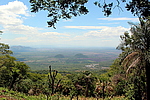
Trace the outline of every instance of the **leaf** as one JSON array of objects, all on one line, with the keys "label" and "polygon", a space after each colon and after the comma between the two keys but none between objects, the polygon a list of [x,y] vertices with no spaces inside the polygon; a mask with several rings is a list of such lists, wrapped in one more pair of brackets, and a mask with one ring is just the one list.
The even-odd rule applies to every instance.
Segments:
[{"label": "leaf", "polygon": [[53,16],[52,12],[50,15],[49,13],[47,17],[52,17]]}]

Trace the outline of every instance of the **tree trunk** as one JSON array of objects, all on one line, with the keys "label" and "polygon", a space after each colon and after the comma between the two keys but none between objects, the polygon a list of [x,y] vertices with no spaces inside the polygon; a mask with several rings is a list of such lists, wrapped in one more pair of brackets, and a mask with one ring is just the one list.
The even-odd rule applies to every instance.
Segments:
[{"label": "tree trunk", "polygon": [[71,95],[70,100],[72,100],[74,96],[75,95]]},{"label": "tree trunk", "polygon": [[52,88],[52,93],[51,93],[53,96],[54,92],[54,80],[52,78],[52,84],[51,82],[52,87],[51,90]]},{"label": "tree trunk", "polygon": [[52,91],[51,95],[53,95],[56,91],[61,80],[59,80],[57,84],[56,89],[55,88],[55,81],[58,71],[57,70],[53,70],[52,72],[51,66],[50,64],[49,69],[50,76],[49,74],[48,76],[49,84],[49,88],[51,84],[51,89],[52,89],[51,93]]},{"label": "tree trunk", "polygon": [[146,78],[147,88],[146,95],[147,93],[146,97],[147,95],[147,100],[150,100],[150,74],[149,76],[150,72],[150,62],[148,61],[146,61]]},{"label": "tree trunk", "polygon": [[89,78],[86,78],[86,83],[85,96],[88,97],[89,96],[89,92],[88,94],[89,90]]},{"label": "tree trunk", "polygon": [[89,89],[88,85],[87,83],[85,91],[85,96],[88,97],[89,95],[88,94],[88,89],[89,91],[88,87]]},{"label": "tree trunk", "polygon": [[79,100],[78,95],[77,96],[77,100]]}]

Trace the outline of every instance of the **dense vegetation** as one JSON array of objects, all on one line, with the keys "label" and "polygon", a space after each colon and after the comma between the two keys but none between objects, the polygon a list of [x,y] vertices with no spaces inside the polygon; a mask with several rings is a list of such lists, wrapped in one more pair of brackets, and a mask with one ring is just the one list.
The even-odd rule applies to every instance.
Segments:
[{"label": "dense vegetation", "polygon": [[[148,79],[147,73],[149,70],[149,56],[149,43],[150,39],[149,32],[150,23],[148,19],[146,22],[141,20],[141,24],[135,25],[137,24],[132,24],[131,31],[131,36],[127,31],[121,36],[122,42],[117,48],[122,50],[122,52],[119,56],[113,63],[110,67],[110,69],[101,70],[95,71],[89,71],[87,70],[75,72],[65,71],[53,70],[53,66],[48,66],[48,70],[34,71],[30,71],[28,66],[24,62],[16,61],[15,57],[9,56],[13,53],[10,50],[8,45],[1,43],[0,46],[0,63],[1,61],[0,70],[0,87],[8,88],[8,90],[12,90],[24,93],[24,95],[34,95],[38,96],[42,98],[42,94],[46,96],[47,100],[53,97],[53,95],[58,95],[57,98],[62,98],[60,97],[65,96],[72,100],[73,98],[77,99],[81,97],[90,97],[99,99],[100,98],[112,98],[118,96],[123,96],[124,99],[135,100],[145,100],[147,96],[148,86]],[[87,56],[78,53],[73,57],[78,58],[87,58]],[[53,57],[60,59],[66,59],[61,55],[57,55]],[[2,92],[6,92],[5,88]]]},{"label": "dense vegetation", "polygon": [[[72,72],[66,71],[53,70],[53,66],[48,66],[49,70],[35,71],[30,71],[28,65],[23,62],[17,61],[15,57],[11,56],[12,52],[7,44],[0,43],[0,98],[5,99],[13,98],[16,99],[31,99],[40,100],[45,99],[49,100],[54,99],[52,100],[60,99],[71,100],[74,98],[78,99],[81,98],[96,98],[97,100],[100,98],[105,99],[105,98],[109,99],[119,96],[121,100],[150,100],[150,95],[147,93],[150,93],[150,79],[149,75],[150,69],[150,24],[149,14],[150,14],[149,0],[132,0],[126,4],[126,8],[134,14],[140,18],[140,24],[135,24],[131,23],[131,28],[130,33],[126,32],[121,37],[122,42],[117,48],[122,50],[122,52],[119,56],[113,63],[110,67],[110,69],[96,71],[96,73],[91,71],[84,71]],[[48,16],[53,18],[48,23],[50,27],[55,27],[54,24],[61,19],[67,19],[71,18],[71,15],[75,16],[88,13],[88,9],[83,5],[89,1],[87,0],[41,0],[30,0],[32,7],[32,12],[38,12],[38,10],[47,10],[50,12]],[[104,2],[104,6],[97,2],[94,3],[102,9],[106,16],[110,15],[113,6],[113,2],[108,4]],[[75,62],[80,64],[81,58],[89,58],[82,54],[76,54],[74,59],[76,58],[80,59]],[[54,57],[58,59],[65,59],[65,56],[61,55],[55,55]],[[119,7],[120,2],[117,0],[118,4],[115,5]],[[121,0],[122,2],[126,2],[126,0]],[[27,59],[21,58],[23,60]],[[56,62],[60,60],[56,60]]]}]

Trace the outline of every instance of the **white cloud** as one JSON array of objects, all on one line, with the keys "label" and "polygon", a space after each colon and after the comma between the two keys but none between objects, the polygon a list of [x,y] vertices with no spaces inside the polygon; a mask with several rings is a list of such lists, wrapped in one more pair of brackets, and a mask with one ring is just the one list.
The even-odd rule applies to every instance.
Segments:
[{"label": "white cloud", "polygon": [[23,25],[24,18],[29,16],[28,11],[28,9],[26,5],[22,2],[15,0],[17,1],[10,2],[6,5],[1,5],[0,8],[0,14],[1,18],[0,19],[0,25],[4,28],[2,29],[4,33],[6,32],[14,34],[30,35],[34,35],[39,32],[37,31],[41,29],[38,28],[25,25]]},{"label": "white cloud", "polygon": [[6,25],[4,26],[5,30],[3,31],[8,31],[15,34],[19,34],[30,35],[28,34],[33,35],[34,35],[38,33],[38,30],[41,30],[38,28],[25,25],[21,24],[23,25]]},{"label": "white cloud", "polygon": [[66,34],[55,32],[46,32],[38,35],[43,36],[68,36],[70,35]]},{"label": "white cloud", "polygon": [[26,25],[23,24],[24,20],[22,19],[23,15],[24,17],[28,17],[29,13],[28,15],[28,10],[27,6],[22,3],[24,2],[16,1],[12,1],[14,2],[10,2],[6,5],[4,5],[0,6],[0,17],[1,15],[0,22],[0,26],[1,24],[4,29],[2,30],[5,32],[6,32],[14,34],[19,34],[23,36],[26,36],[24,37],[18,37],[13,39],[14,42],[15,40],[17,44],[18,41],[26,42],[43,41],[44,41],[50,38],[65,38],[69,36],[68,34],[55,32],[40,32],[40,30],[44,30],[43,29],[35,27],[33,27]]},{"label": "white cloud", "polygon": [[92,29],[90,30],[86,30],[86,33],[84,30],[84,34],[79,34],[74,37],[70,38],[67,40],[65,41],[69,41],[66,43],[72,43],[74,45],[83,46],[81,45],[85,46],[89,46],[87,45],[92,46],[112,46],[116,47],[119,43],[119,36],[124,34],[125,31],[129,31],[129,29],[121,26],[116,27],[100,26],[70,26],[68,27],[67,25],[67,28],[71,28],[84,29]]},{"label": "white cloud", "polygon": [[18,38],[13,39],[16,41],[27,41],[27,37],[20,37]]},{"label": "white cloud", "polygon": [[50,44],[48,43],[52,41],[52,43],[60,42],[61,44],[61,42],[66,40],[71,36],[69,35],[64,33],[52,32],[46,32],[42,33],[36,33],[38,34],[33,37],[39,40],[45,44],[46,43]]},{"label": "white cloud", "polygon": [[3,12],[8,13],[8,12],[12,14],[12,13],[15,14],[22,14],[27,16],[29,14],[25,11],[28,9],[26,5],[25,6],[22,2],[15,0],[17,1],[10,2],[6,5],[4,5],[0,6],[0,8]]},{"label": "white cloud", "polygon": [[10,45],[23,45],[28,46],[33,45],[33,46],[37,43],[41,41],[42,40],[37,39],[33,39],[32,37],[32,39],[29,37],[16,37],[18,38],[10,39],[4,39],[4,37],[1,41]]},{"label": "white cloud", "polygon": [[3,25],[10,25],[8,24],[13,25],[18,25],[23,23],[22,18],[24,18],[20,16],[22,15],[26,16],[30,15],[27,13],[27,9],[26,4],[25,6],[22,2],[18,1],[12,1],[14,2],[10,2],[6,5],[1,5],[0,8],[0,16],[1,16],[0,20],[0,24]]},{"label": "white cloud", "polygon": [[65,26],[63,27],[68,28],[81,29],[97,29],[106,28],[108,26]]},{"label": "white cloud", "polygon": [[123,26],[120,26],[116,27],[102,27],[101,30],[90,31],[84,34],[84,36],[89,37],[95,37],[93,38],[97,37],[101,38],[100,37],[102,38],[113,37],[118,37],[124,33],[125,31],[129,31],[129,29],[127,28],[121,27]]},{"label": "white cloud", "polygon": [[[129,31],[129,29],[121,26],[115,27],[101,26],[65,26],[65,28],[69,28],[82,29],[94,29],[90,31],[89,31],[83,35],[86,37],[91,37],[89,38],[95,37],[93,38],[98,37],[104,38],[109,37],[113,37],[117,36],[118,37],[126,31]],[[80,37],[79,35],[78,39]],[[95,29],[97,30],[94,30]]]},{"label": "white cloud", "polygon": [[[38,37],[38,33],[39,34],[41,33],[38,31],[42,29],[35,27],[33,27],[26,25],[23,24],[24,20],[23,19],[28,17],[29,16],[28,11],[28,9],[26,5],[22,2],[15,0],[17,1],[10,2],[6,5],[1,5],[0,8],[0,17],[1,15],[0,21],[0,25],[1,25],[3,29],[0,29],[5,33],[10,33],[13,35],[13,39],[12,40],[12,36],[11,36],[7,35],[7,38],[2,38],[2,42],[3,41],[6,43],[8,43],[12,45],[16,44],[17,45],[24,44],[35,43],[41,41]],[[8,38],[11,37],[11,39]]]},{"label": "white cloud", "polygon": [[100,23],[98,24],[105,25],[110,25],[119,24],[119,22],[114,22],[116,23]]},{"label": "white cloud", "polygon": [[118,20],[119,21],[124,20],[137,21],[138,21],[138,18],[131,18],[123,17],[121,18],[98,18],[98,20],[104,20],[113,21],[117,21]]}]

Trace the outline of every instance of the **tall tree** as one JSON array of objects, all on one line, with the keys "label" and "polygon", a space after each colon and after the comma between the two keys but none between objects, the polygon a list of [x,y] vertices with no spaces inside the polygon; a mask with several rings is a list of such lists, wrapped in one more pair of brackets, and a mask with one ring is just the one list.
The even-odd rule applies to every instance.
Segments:
[{"label": "tall tree", "polygon": [[[120,45],[119,44],[118,49],[122,49],[123,51],[127,48],[130,49],[127,55],[123,58],[122,63],[122,65],[126,71],[127,78],[130,75],[134,73],[134,75],[139,76],[143,74],[143,71],[141,70],[145,70],[146,78],[146,82],[147,88],[146,92],[147,96],[147,100],[150,100],[150,94],[149,96],[150,90],[150,75],[149,77],[150,69],[150,37],[150,21],[149,19],[145,21],[144,22],[141,18],[140,23],[141,24],[135,25],[137,24],[130,23],[131,25],[131,34],[127,32],[125,32],[123,36],[121,36],[122,41]],[[135,69],[136,69],[136,72],[132,70]]]}]

